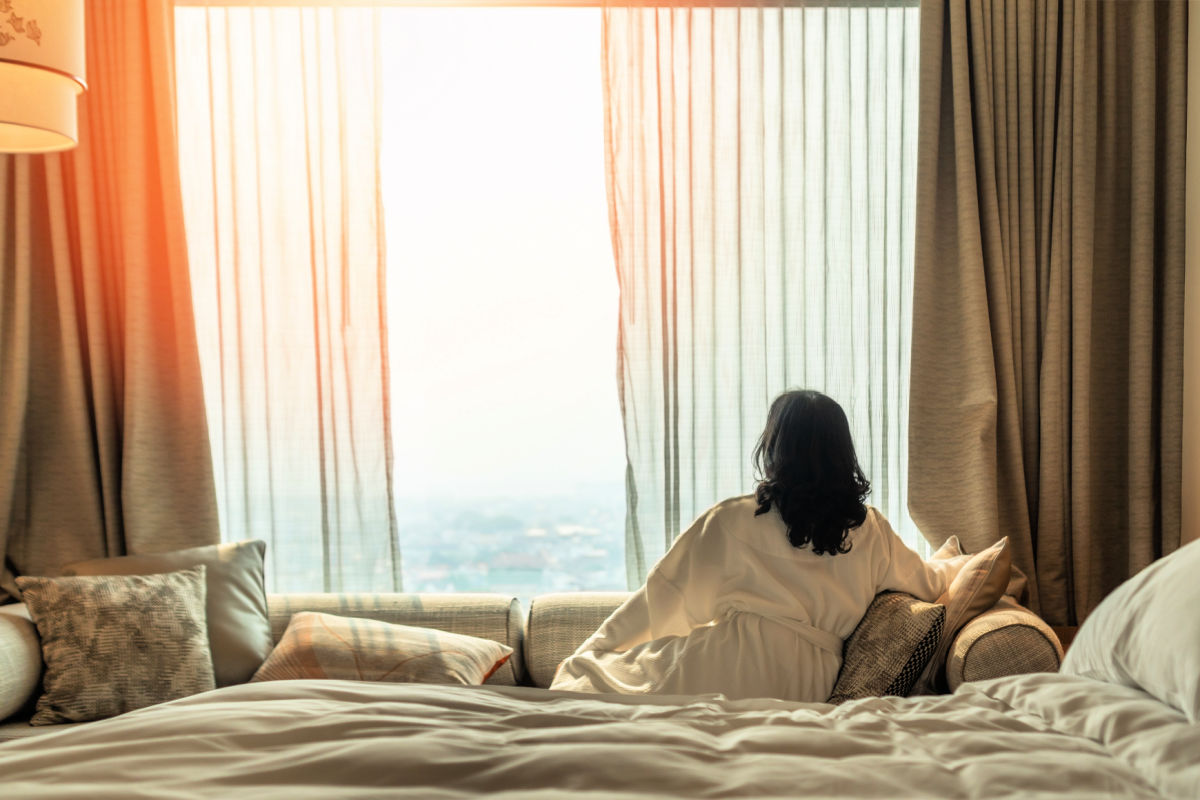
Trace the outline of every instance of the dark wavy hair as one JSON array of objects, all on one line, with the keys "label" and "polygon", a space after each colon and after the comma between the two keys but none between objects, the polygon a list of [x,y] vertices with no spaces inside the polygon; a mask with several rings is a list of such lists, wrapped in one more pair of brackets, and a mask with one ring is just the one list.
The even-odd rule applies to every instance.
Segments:
[{"label": "dark wavy hair", "polygon": [[753,453],[753,461],[760,480],[756,487],[757,517],[775,507],[785,523],[790,543],[798,548],[810,545],[814,553],[833,555],[850,552],[849,531],[863,524],[867,513],[864,501],[870,490],[870,484],[860,468],[846,415],[837,402],[822,393],[810,390],[790,390],[776,398],[770,408],[766,424]]}]

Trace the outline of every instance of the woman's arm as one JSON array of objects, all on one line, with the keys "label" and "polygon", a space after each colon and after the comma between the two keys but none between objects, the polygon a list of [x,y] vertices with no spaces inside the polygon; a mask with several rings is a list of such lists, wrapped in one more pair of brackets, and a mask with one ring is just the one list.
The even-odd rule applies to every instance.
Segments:
[{"label": "woman's arm", "polygon": [[646,583],[631,595],[576,652],[597,651],[622,652],[646,641],[672,635],[687,635],[693,628],[711,621],[715,599],[715,575],[721,570],[720,554],[715,550],[720,541],[713,528],[712,514],[705,513],[676,539],[669,550],[650,571]]},{"label": "woman's arm", "polygon": [[877,582],[876,591],[897,591],[907,593],[927,602],[934,602],[944,593],[970,556],[960,556],[943,560],[925,561],[904,543],[885,518],[876,511],[875,514],[887,554],[886,563]]}]

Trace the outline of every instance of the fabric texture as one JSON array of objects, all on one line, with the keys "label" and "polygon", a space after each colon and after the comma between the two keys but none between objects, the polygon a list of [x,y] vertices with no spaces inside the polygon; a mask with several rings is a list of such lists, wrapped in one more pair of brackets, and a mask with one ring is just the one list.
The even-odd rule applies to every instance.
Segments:
[{"label": "fabric texture", "polygon": [[40,644],[36,628],[23,604],[0,606],[0,722],[23,709],[36,692],[42,671]]},{"label": "fabric texture", "polygon": [[80,146],[62,154],[27,156],[0,155],[0,447],[0,602],[16,598],[15,574],[54,575],[65,562],[88,558],[162,551],[212,543],[220,540],[191,297],[175,133],[173,46],[174,4],[165,0],[89,4],[85,17],[88,90],[78,98]]},{"label": "fabric texture", "polygon": [[476,687],[316,680],[265,682],[230,687],[34,740],[3,745],[5,791],[24,800],[80,795],[105,800],[129,797],[131,786],[151,796],[231,797],[282,796],[295,800],[364,799],[388,795],[445,800],[581,796],[633,800],[692,798],[969,798],[1020,800],[1036,797],[1064,800],[1194,798],[1200,795],[1200,727],[1142,692],[1075,677],[1035,673],[965,686],[955,696],[866,698],[838,706],[718,698],[601,696],[561,693],[523,687]]},{"label": "fabric texture", "polygon": [[395,592],[403,587],[394,499],[386,325],[386,269],[380,169],[382,102],[380,10],[372,8],[210,8],[178,8],[178,95],[199,100],[179,107],[181,170],[197,326],[206,333],[200,348],[222,533],[227,540],[261,538],[268,541],[270,591]]},{"label": "fabric texture", "polygon": [[293,616],[282,638],[270,656],[253,677],[254,681],[297,679],[325,679],[479,685],[496,672],[514,650],[497,642],[433,629],[399,625],[369,619],[341,617],[315,612],[301,612]]},{"label": "fabric texture", "polygon": [[550,687],[561,663],[575,652],[630,595],[625,592],[571,592],[536,596],[531,600],[526,635],[526,666],[532,685],[544,688]]},{"label": "fabric texture", "polygon": [[86,721],[108,717],[214,688],[213,667],[206,631],[205,608],[205,566],[170,573],[139,576],[17,577],[17,583],[39,632],[45,669],[42,694],[38,699],[31,725]]},{"label": "fabric texture", "polygon": [[828,702],[836,704],[865,697],[890,695],[907,696],[936,650],[947,612],[944,606],[922,602],[910,595],[898,592],[883,592],[874,599],[858,625],[845,643],[842,666]]},{"label": "fabric texture", "polygon": [[833,689],[842,660],[843,645],[879,592],[894,589],[931,602],[948,588],[962,564],[953,560],[925,562],[905,545],[877,509],[869,508],[864,524],[850,532],[848,553],[830,556],[791,546],[784,522],[775,509],[758,516],[753,494],[724,500],[699,517],[652,569],[645,582],[562,665],[550,688],[561,690],[673,694],[720,693],[730,698],[767,697],[810,702],[825,702]]},{"label": "fabric texture", "polygon": [[[968,558],[946,590],[936,601],[946,608],[945,621],[938,644],[927,666],[913,687],[913,691],[919,693],[938,693],[946,690],[945,665],[946,657],[959,630],[971,620],[994,606],[1002,597],[1010,582],[1011,574],[1011,554],[1007,537],[1003,537],[1000,541]],[[944,545],[940,552],[951,550]]]},{"label": "fabric texture", "polygon": [[242,542],[207,546],[161,554],[128,556],[74,563],[63,568],[64,575],[124,575],[172,572],[200,565],[206,568],[206,619],[216,685],[223,686],[248,681],[272,650],[273,642],[268,615],[263,570],[265,543],[256,539]]},{"label": "fabric texture", "polygon": [[301,594],[269,595],[268,601],[273,640],[280,641],[294,613],[305,611],[321,612],[338,616],[368,618],[396,624],[437,629],[459,634],[496,641],[513,649],[512,655],[486,682],[495,685],[515,685],[525,682],[524,651],[524,633],[525,617],[520,601],[514,597],[498,594],[470,593],[466,594]]},{"label": "fabric texture", "polygon": [[1180,543],[1187,8],[1182,0],[1148,3],[1012,0],[925,0],[921,6],[920,86],[910,415],[909,502],[913,518],[933,543],[957,532],[971,551],[1010,536],[1014,561],[1030,579],[1030,606],[1053,625],[1075,625],[1124,579]]},{"label": "fabric texture", "polygon": [[1200,601],[1200,541],[1196,541],[1157,561],[1128,580],[1108,596],[1079,629],[1060,668],[1063,673],[1138,688],[1186,714],[1193,723],[1200,723],[1200,625],[1195,624]]},{"label": "fabric texture", "polygon": [[1063,658],[1063,648],[1052,628],[1031,611],[1021,606],[1008,595],[1000,599],[993,608],[967,622],[953,639],[945,663],[947,688],[953,693],[963,682],[985,680],[1010,675],[1034,672],[1057,672]]},{"label": "fabric texture", "polygon": [[606,166],[613,248],[619,286],[618,387],[625,429],[627,502],[626,547],[628,586],[634,589],[687,523],[714,503],[754,485],[749,456],[773,398],[786,388],[805,387],[827,392],[845,408],[875,503],[914,548],[925,546],[906,512],[907,414],[916,116],[918,8],[901,4],[784,4],[771,0],[750,8],[603,8]]}]

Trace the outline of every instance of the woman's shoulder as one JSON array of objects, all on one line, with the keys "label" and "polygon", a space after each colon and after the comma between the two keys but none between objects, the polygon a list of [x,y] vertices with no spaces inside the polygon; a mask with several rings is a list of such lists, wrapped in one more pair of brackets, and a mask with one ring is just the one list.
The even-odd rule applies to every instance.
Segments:
[{"label": "woman's shoulder", "polygon": [[866,516],[862,525],[852,532],[852,540],[869,538],[889,545],[889,538],[896,536],[894,529],[884,514],[875,507],[868,504]]},{"label": "woman's shoulder", "polygon": [[791,555],[794,550],[787,540],[786,527],[777,510],[773,507],[766,511],[759,513],[760,504],[753,493],[728,498],[712,506],[705,514],[705,527],[711,535],[716,535],[726,541],[735,540],[759,550],[764,550],[775,556]]},{"label": "woman's shoulder", "polygon": [[728,498],[717,503],[709,509],[709,514],[724,516],[753,514],[758,507],[758,503],[755,495],[751,493]]},{"label": "woman's shoulder", "polygon": [[758,513],[759,504],[754,494],[746,494],[728,498],[713,505],[700,516],[706,527],[724,529],[731,532],[744,529],[747,525],[765,520],[771,517],[779,517],[774,511],[762,514]]}]

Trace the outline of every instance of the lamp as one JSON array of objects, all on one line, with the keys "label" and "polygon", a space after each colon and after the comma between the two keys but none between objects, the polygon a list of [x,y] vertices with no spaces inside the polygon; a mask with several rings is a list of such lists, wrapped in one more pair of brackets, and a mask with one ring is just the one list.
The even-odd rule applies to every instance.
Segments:
[{"label": "lamp", "polygon": [[41,153],[70,149],[78,143],[76,97],[87,88],[84,77],[85,53],[84,0],[0,0],[0,153]]}]

